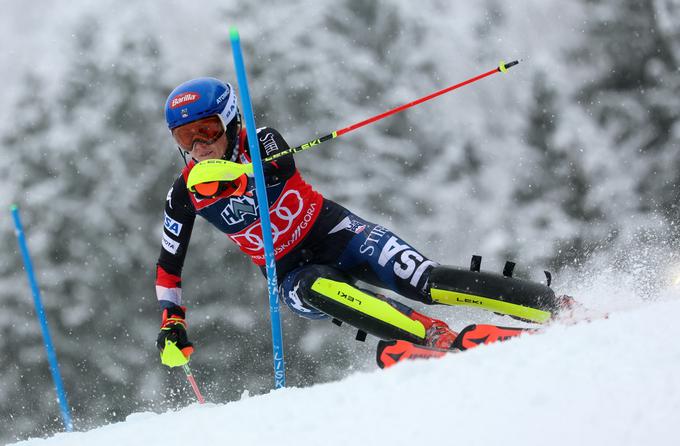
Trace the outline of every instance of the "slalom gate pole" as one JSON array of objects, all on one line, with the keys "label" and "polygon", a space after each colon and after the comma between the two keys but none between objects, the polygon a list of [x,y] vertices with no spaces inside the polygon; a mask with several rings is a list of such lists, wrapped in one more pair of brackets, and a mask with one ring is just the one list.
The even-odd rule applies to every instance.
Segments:
[{"label": "slalom gate pole", "polygon": [[190,384],[199,403],[204,405],[205,401],[199,389],[194,377],[191,369],[188,364],[182,366],[188,380]]},{"label": "slalom gate pole", "polygon": [[32,263],[30,258],[17,205],[12,205],[10,208],[14,222],[16,234],[20,248],[29,282],[32,291],[35,308],[41,327],[44,344],[46,351],[50,370],[54,383],[57,396],[61,411],[63,423],[67,432],[72,432],[73,425],[65,391],[62,381],[56,354],[51,338],[43,305],[42,304],[40,293],[34,274]]},{"label": "slalom gate pole", "polygon": [[437,91],[428,95],[415,100],[364,120],[305,143],[265,158],[262,162],[270,162],[280,157],[300,152],[309,149],[329,140],[334,139],[352,131],[387,117],[457,89],[499,72],[505,73],[510,68],[518,64],[518,60],[507,63],[501,62],[498,67],[459,83]]},{"label": "slalom gate pole", "polygon": [[250,154],[252,161],[256,186],[256,195],[264,245],[265,259],[268,287],[273,349],[274,372],[275,388],[285,387],[285,368],[282,331],[280,319],[278,287],[272,234],[265,180],[256,129],[253,110],[250,97],[238,30],[233,26],[230,30],[230,37],[238,83],[243,106],[243,116],[245,121]]}]

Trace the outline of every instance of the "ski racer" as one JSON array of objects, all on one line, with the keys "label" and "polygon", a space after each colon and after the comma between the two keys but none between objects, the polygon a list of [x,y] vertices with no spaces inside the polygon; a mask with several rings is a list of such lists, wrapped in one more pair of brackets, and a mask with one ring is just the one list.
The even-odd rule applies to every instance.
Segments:
[{"label": "ski racer", "polygon": [[[418,302],[477,306],[493,311],[540,322],[548,319],[559,309],[560,301],[548,287],[537,284],[516,288],[513,297],[493,290],[506,285],[493,277],[478,291],[470,291],[479,280],[469,278],[470,272],[439,265],[385,227],[365,220],[338,204],[324,197],[305,181],[296,167],[293,155],[286,155],[264,165],[269,211],[272,226],[280,297],[292,312],[309,319],[331,319],[348,323],[361,331],[385,339],[403,339],[417,344],[444,349],[452,348],[457,335],[445,322],[425,315],[394,299],[356,288],[355,283],[360,281],[395,292],[399,295]],[[187,190],[187,177],[197,163],[206,160],[225,160],[237,163],[250,163],[246,132],[242,125],[235,92],[232,86],[217,79],[204,77],[182,83],[171,92],[166,102],[165,113],[168,127],[185,160],[186,166],[170,188],[166,199],[161,253],[156,266],[156,292],[163,316],[157,344],[162,353],[168,340],[173,341],[187,359],[194,352],[186,330],[186,308],[182,303],[181,274],[196,216],[200,215],[225,234],[264,271],[264,250],[253,177],[244,175],[235,181],[222,183],[212,194],[204,195]],[[256,130],[262,159],[290,148],[284,138],[274,128],[264,127]]]}]

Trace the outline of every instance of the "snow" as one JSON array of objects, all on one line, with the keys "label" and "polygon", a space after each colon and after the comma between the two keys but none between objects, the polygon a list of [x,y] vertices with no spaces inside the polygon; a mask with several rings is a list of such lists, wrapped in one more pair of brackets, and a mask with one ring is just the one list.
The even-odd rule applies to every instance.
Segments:
[{"label": "snow", "polygon": [[165,445],[169,442],[187,445],[226,444],[337,445],[384,444],[536,445],[615,444],[619,446],[644,444],[663,445],[677,444],[680,403],[680,379],[677,374],[680,363],[680,327],[677,323],[680,300],[672,299],[614,313],[607,318],[573,325],[554,325],[539,335],[528,336],[439,359],[406,363],[389,369],[354,374],[341,381],[304,388],[288,388],[226,404],[192,405],[176,412],[132,414],[124,421],[85,432],[59,434],[50,439],[35,439],[15,444],[20,445]]}]

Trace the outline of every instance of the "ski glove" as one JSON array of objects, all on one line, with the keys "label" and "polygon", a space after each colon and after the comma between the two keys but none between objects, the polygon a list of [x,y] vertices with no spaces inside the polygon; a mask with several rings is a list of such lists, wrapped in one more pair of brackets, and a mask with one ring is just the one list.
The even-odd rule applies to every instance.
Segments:
[{"label": "ski glove", "polygon": [[156,344],[161,353],[161,362],[170,367],[182,366],[188,363],[190,357],[194,350],[191,342],[189,342],[186,330],[187,325],[185,319],[186,307],[174,306],[163,311],[162,322]]}]

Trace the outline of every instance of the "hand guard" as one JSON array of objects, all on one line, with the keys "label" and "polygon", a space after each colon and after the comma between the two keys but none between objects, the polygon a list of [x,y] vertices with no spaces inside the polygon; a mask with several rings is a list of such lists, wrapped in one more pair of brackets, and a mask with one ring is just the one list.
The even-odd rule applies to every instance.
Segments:
[{"label": "hand guard", "polygon": [[186,329],[187,325],[185,319],[185,307],[174,306],[168,309],[164,309],[162,321],[156,344],[161,353],[161,362],[165,365],[172,367],[182,366],[188,363],[191,355],[194,351],[192,343],[188,341]]}]

